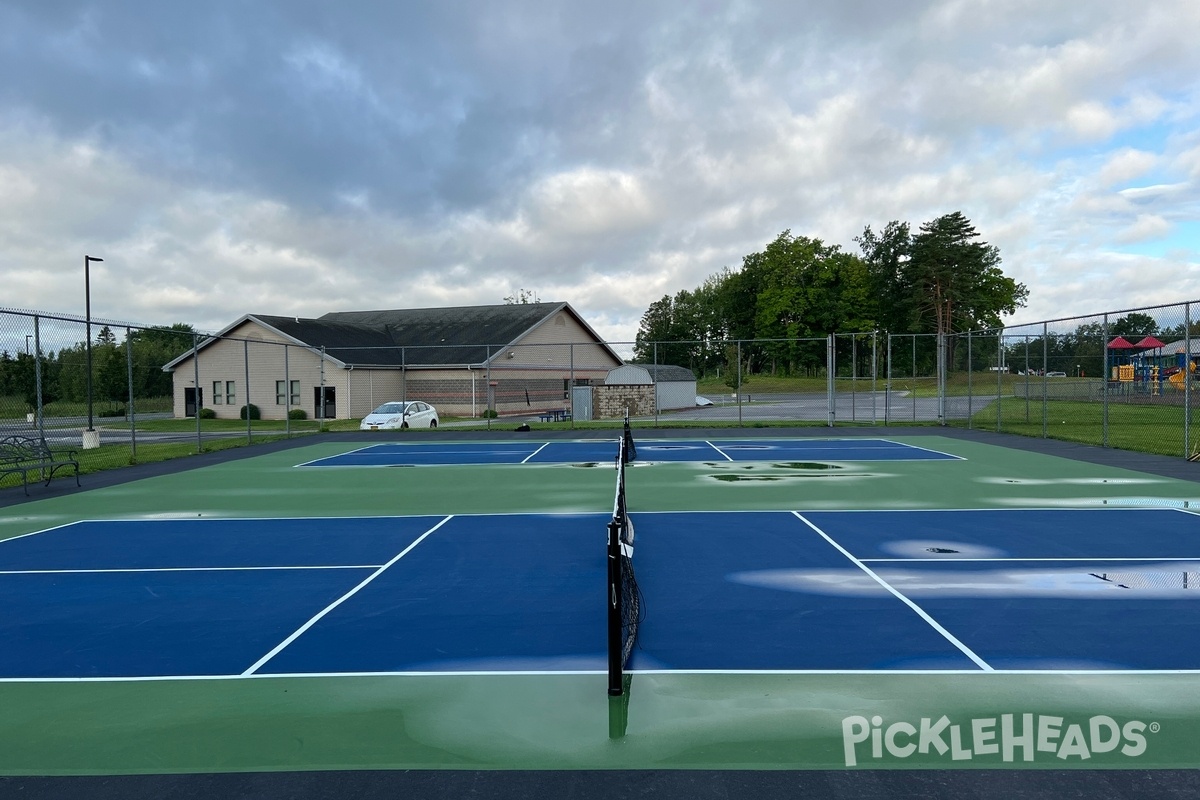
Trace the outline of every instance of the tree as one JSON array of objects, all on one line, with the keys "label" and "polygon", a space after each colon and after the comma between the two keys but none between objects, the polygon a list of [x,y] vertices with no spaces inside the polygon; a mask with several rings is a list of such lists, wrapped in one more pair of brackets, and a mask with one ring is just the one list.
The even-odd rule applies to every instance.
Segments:
[{"label": "tree", "polygon": [[129,391],[128,380],[128,361],[124,349],[111,345],[101,345],[94,348],[93,361],[96,372],[94,379],[95,398],[108,401],[114,409],[127,399]]},{"label": "tree", "polygon": [[878,235],[868,226],[864,229],[863,234],[855,239],[858,244],[875,290],[877,305],[878,323],[882,329],[894,332],[907,332],[913,330],[916,315],[915,298],[906,283],[905,274],[912,251],[912,240],[908,222],[890,221]]},{"label": "tree", "polygon": [[129,337],[133,360],[134,397],[141,398],[169,396],[172,392],[172,379],[170,374],[162,371],[161,367],[192,348],[194,331],[189,324],[177,323],[168,327],[134,330]]},{"label": "tree", "polygon": [[920,233],[912,238],[911,257],[903,268],[904,278],[910,289],[917,323],[926,325],[935,333],[942,334],[999,327],[1002,314],[1010,314],[1024,305],[1028,295],[1027,287],[1003,275],[999,266],[1001,261],[998,249],[977,239],[979,235],[968,219],[959,212],[953,212],[921,225]]},{"label": "tree", "polygon": [[634,360],[649,363],[684,365],[696,369],[704,334],[700,329],[701,312],[692,293],[682,289],[674,298],[666,295],[651,305],[641,320],[635,341]]},{"label": "tree", "polygon": [[1159,332],[1159,326],[1154,318],[1146,314],[1138,312],[1133,312],[1112,322],[1109,328],[1110,336],[1122,336],[1130,340],[1135,345],[1139,339],[1149,336],[1156,336]]},{"label": "tree", "polygon": [[519,289],[512,295],[504,297],[504,303],[510,305],[515,305],[534,304],[542,302],[534,290]]},{"label": "tree", "polygon": [[[18,353],[15,360],[12,364],[12,387],[20,396],[30,412],[36,412],[39,406],[39,398],[37,390],[37,377],[35,359],[31,354]],[[44,407],[58,398],[53,379],[43,371],[41,386],[40,405]]]}]

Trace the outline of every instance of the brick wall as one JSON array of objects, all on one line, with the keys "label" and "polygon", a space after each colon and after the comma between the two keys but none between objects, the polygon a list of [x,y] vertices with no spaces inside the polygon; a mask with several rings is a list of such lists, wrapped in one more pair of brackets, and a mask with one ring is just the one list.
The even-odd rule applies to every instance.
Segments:
[{"label": "brick wall", "polygon": [[595,419],[606,419],[621,418],[625,416],[650,416],[654,414],[654,385],[599,385],[593,387],[593,414]]}]

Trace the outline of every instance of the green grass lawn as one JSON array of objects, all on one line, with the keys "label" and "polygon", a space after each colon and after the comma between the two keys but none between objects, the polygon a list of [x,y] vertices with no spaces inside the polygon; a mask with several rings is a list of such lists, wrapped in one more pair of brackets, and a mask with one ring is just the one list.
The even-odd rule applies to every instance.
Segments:
[{"label": "green grass lawn", "polygon": [[[1172,456],[1190,455],[1200,444],[1200,425],[1194,415],[1187,429],[1192,443],[1186,446],[1184,439],[1184,408],[1179,405],[1137,404],[1110,402],[1108,406],[1107,442],[1105,439],[1104,406],[1098,402],[1048,400],[1045,404],[1045,433],[1048,438]],[[1039,437],[1043,435],[1043,406],[1040,398],[1024,398],[1006,397],[1000,403],[1000,432]],[[971,420],[972,427],[983,430],[997,430],[997,408],[991,403],[987,408],[974,414]],[[966,425],[965,421],[956,421],[955,425]]]}]

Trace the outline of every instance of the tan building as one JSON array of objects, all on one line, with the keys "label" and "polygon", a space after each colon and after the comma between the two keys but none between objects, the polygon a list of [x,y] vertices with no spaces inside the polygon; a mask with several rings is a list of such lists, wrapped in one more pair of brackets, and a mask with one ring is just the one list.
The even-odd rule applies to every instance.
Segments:
[{"label": "tan building", "polygon": [[502,415],[570,408],[571,386],[602,384],[608,372],[623,361],[566,302],[505,305],[330,313],[316,319],[248,314],[164,367],[173,376],[175,417],[194,416],[197,406],[212,409],[219,418],[238,418],[248,398],[264,419],[283,419],[291,409],[302,409],[309,418],[358,419],[388,400],[423,400],[435,406],[441,416],[481,416],[489,408]]}]

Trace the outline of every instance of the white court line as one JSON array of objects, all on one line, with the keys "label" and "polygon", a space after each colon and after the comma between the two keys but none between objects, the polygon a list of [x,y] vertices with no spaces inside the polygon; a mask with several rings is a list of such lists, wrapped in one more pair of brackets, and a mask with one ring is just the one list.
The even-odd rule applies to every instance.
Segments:
[{"label": "white court line", "polygon": [[718,453],[724,457],[729,461],[732,462],[733,458],[723,451],[718,447],[709,441],[705,441],[705,443],[714,449]]},{"label": "white court line", "polygon": [[876,441],[883,441],[896,446],[909,448],[913,449],[942,455],[954,460],[969,460],[964,457],[949,453],[902,442],[898,442],[888,439],[879,439]]},{"label": "white court line", "polygon": [[532,453],[520,462],[518,463],[524,464],[534,457],[544,449],[549,446],[550,442],[546,442],[539,447]]},{"label": "white court line", "polygon": [[378,443],[353,449],[345,452],[313,459],[309,461],[298,464],[294,464],[293,467],[299,467],[317,463],[326,459],[359,453],[379,447],[384,446],[384,443]]},{"label": "white court line", "polygon": [[861,561],[836,542],[823,531],[798,512],[792,512],[794,516],[801,521],[824,539],[886,590],[909,607],[972,661],[982,669],[988,671],[994,671],[990,665],[954,636],[914,602],[890,585]]},{"label": "white court line", "polygon": [[426,531],[407,547],[348,592],[314,616],[277,646],[244,671],[243,675],[253,674],[262,666],[325,616],[362,589],[417,546],[426,538],[452,519],[454,515],[450,515],[445,517],[436,525]]},{"label": "white court line", "polygon": [[0,539],[0,546],[7,542],[14,541],[20,539],[69,527],[80,524],[89,520],[78,520],[71,522],[62,524],[39,530]]},{"label": "white court line", "polygon": [[306,565],[258,566],[183,567],[141,568],[53,569],[0,570],[0,575],[70,574],[146,573],[187,572],[263,571],[270,570],[296,570],[377,569],[382,565]]}]

